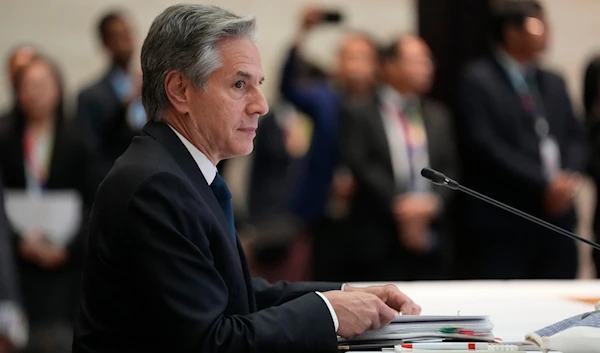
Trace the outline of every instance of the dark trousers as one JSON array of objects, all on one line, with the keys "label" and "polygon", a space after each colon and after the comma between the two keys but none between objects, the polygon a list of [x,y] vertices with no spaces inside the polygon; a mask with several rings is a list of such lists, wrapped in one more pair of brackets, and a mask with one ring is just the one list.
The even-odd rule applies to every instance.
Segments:
[{"label": "dark trousers", "polygon": [[[463,267],[461,272],[465,274],[467,278],[478,279],[572,279],[576,277],[578,262],[578,256],[575,241],[502,210],[497,210],[480,202],[471,205],[471,211],[465,225],[461,240],[457,245],[457,259]],[[575,228],[574,213],[560,220],[553,220],[552,223],[571,231]]]},{"label": "dark trousers", "polygon": [[[393,227],[383,227],[367,222],[360,222],[355,219],[348,219],[343,221],[329,221],[319,223],[318,227],[313,228],[314,260],[314,270],[315,280],[324,281],[358,282],[367,281],[389,282],[394,281],[431,280],[439,280],[448,278],[449,269],[444,266],[441,248],[426,254],[417,254],[406,251],[400,244],[399,237]],[[368,242],[377,242],[387,238],[385,246],[375,246],[376,252],[367,250],[373,245]]]}]

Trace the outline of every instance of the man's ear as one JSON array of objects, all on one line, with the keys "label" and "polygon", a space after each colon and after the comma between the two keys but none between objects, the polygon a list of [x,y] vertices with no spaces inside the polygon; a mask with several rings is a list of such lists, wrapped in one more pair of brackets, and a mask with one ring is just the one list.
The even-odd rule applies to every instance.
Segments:
[{"label": "man's ear", "polygon": [[180,72],[174,71],[170,71],[166,74],[164,85],[166,94],[169,101],[172,106],[180,113],[184,114],[189,112],[189,105],[190,103],[188,98],[191,87],[190,83]]}]

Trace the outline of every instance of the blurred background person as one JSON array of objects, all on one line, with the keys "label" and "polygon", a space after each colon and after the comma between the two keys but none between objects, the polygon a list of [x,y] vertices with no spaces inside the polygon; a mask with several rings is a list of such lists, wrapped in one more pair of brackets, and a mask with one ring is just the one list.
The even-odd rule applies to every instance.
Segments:
[{"label": "blurred background person", "polygon": [[340,152],[343,164],[348,166],[356,182],[356,190],[352,199],[347,229],[337,238],[343,258],[337,260],[342,262],[340,278],[347,281],[412,280],[439,279],[444,277],[441,250],[447,231],[442,217],[452,195],[450,190],[436,187],[420,176],[421,169],[430,166],[444,171],[450,176],[456,177],[458,168],[453,130],[447,109],[440,103],[424,98],[431,86],[434,75],[434,65],[428,45],[417,35],[407,35],[396,40],[382,51],[382,74],[384,83],[378,91],[378,100],[371,103],[350,102],[344,106],[340,120],[341,129]]},{"label": "blurred background person", "polygon": [[3,196],[4,192],[1,181],[0,184],[0,353],[9,353],[24,346],[27,339],[27,330],[26,321],[21,306],[16,269],[13,262],[13,255],[9,237],[10,235],[10,229],[4,211],[4,200]]},{"label": "blurred background person", "polygon": [[331,73],[327,73],[308,60],[302,53],[304,43],[315,28],[326,25],[341,25],[344,20],[342,13],[317,7],[310,7],[303,11],[300,29],[284,63],[280,85],[280,91],[284,99],[292,104],[309,119],[311,124],[310,145],[305,155],[299,160],[291,186],[290,206],[291,214],[301,220],[313,243],[313,253],[314,279],[319,280],[332,280],[330,273],[334,264],[331,259],[331,252],[337,250],[333,234],[340,231],[338,224],[328,213],[328,207],[336,195],[352,188],[353,180],[341,177],[336,178],[336,170],[345,171],[339,164],[337,153],[340,105],[349,100],[369,101],[373,99],[375,86],[377,82],[377,44],[367,33],[347,31],[338,46],[337,57]]},{"label": "blurred background person", "polygon": [[347,33],[340,43],[335,66],[330,75],[303,57],[302,50],[305,40],[316,26],[328,24],[339,24],[344,19],[341,13],[320,8],[307,8],[303,14],[300,29],[284,64],[280,86],[282,96],[305,114],[312,121],[312,131],[309,150],[303,160],[294,187],[292,201],[292,212],[309,224],[319,220],[324,216],[335,168],[337,167],[337,141],[339,105],[346,100],[371,100],[377,80],[377,47],[373,39],[365,33],[353,32]]},{"label": "blurred background person", "polygon": [[[76,308],[78,283],[81,264],[83,234],[86,230],[85,221],[95,193],[98,182],[96,175],[96,160],[89,151],[79,131],[66,124],[63,108],[63,91],[60,74],[48,60],[38,56],[19,71],[16,77],[15,89],[17,97],[16,115],[11,117],[11,124],[0,133],[0,168],[3,174],[2,180],[6,190],[22,190],[43,196],[46,192],[55,191],[75,190],[83,201],[82,221],[78,233],[65,247],[54,243],[36,228],[21,234],[13,234],[14,251],[20,279],[23,302],[30,325],[30,339],[28,352],[70,352],[72,319]],[[15,226],[11,225],[12,232],[17,232]]]},{"label": "blurred background person", "polygon": [[[596,203],[595,207],[592,227],[596,242],[600,242],[600,203],[597,201],[600,200],[600,101],[600,56],[596,56],[590,60],[586,68],[584,76],[583,99],[585,118],[587,129],[589,156],[588,173],[593,180],[596,186]],[[596,269],[596,274],[600,279],[600,251],[593,249],[593,256]]]},{"label": "blurred background person", "polygon": [[[7,64],[8,75],[10,87],[14,96],[15,84],[17,73],[25,66],[34,58],[36,54],[36,50],[33,46],[27,45],[20,45],[11,51],[8,57]],[[14,114],[14,110],[17,107],[11,107],[8,111],[0,115],[0,128],[4,125],[9,123],[8,118]]]},{"label": "blurred background person", "polygon": [[238,228],[253,272],[271,282],[279,280],[300,281],[311,277],[309,272],[310,246],[306,237],[302,236],[303,226],[299,218],[290,212],[290,206],[293,187],[298,173],[299,165],[308,148],[310,134],[306,119],[291,105],[283,101],[271,108],[268,114],[260,118],[255,140],[249,180],[248,201],[248,220]]},{"label": "blurred background person", "polygon": [[132,139],[141,129],[146,122],[146,116],[141,101],[141,71],[133,68],[131,63],[135,48],[135,41],[131,23],[125,12],[114,11],[106,14],[100,19],[98,26],[98,35],[109,58],[109,67],[106,73],[96,82],[81,91],[77,100],[77,117],[92,136],[92,141],[99,155],[103,158],[107,168],[122,154],[129,145]]},{"label": "blurred background person", "polygon": [[[576,119],[563,79],[558,75],[540,67],[539,60],[548,43],[550,31],[544,12],[539,2],[528,0],[520,1],[507,0],[496,2],[492,12],[491,31],[494,46],[492,55],[470,64],[466,69],[459,88],[457,104],[460,140],[463,144],[462,155],[465,160],[464,182],[466,186],[573,232],[577,222],[572,202],[579,185],[579,173],[585,168],[586,158],[585,139],[580,122]],[[466,231],[457,248],[462,252],[456,257],[470,262],[461,264],[467,277],[501,279],[575,278],[578,263],[576,246],[573,241],[503,210],[473,198],[468,198],[465,210]]]},{"label": "blurred background person", "polygon": [[302,116],[292,105],[282,102],[274,106],[268,114],[260,118],[260,122],[254,142],[253,159],[249,182],[249,195],[248,202],[249,222],[253,224],[268,220],[283,213],[288,213],[292,195],[293,183],[297,174],[299,160],[306,154],[310,138]]}]

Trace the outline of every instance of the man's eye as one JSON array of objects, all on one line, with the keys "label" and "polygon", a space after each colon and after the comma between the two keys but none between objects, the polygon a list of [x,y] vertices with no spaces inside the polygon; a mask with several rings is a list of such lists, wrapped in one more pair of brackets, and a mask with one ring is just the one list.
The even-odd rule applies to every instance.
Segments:
[{"label": "man's eye", "polygon": [[242,81],[238,81],[235,83],[235,87],[239,89],[243,88],[244,86],[244,82]]}]

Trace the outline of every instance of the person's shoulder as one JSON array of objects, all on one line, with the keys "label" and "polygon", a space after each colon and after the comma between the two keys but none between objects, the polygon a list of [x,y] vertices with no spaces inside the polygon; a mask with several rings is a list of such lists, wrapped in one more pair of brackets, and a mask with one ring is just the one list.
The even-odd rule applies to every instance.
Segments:
[{"label": "person's shoulder", "polygon": [[423,98],[422,103],[423,114],[428,118],[441,119],[446,120],[450,115],[450,110],[446,104],[439,100],[431,97]]},{"label": "person's shoulder", "polygon": [[356,117],[367,116],[371,116],[373,113],[378,111],[381,100],[381,96],[379,91],[375,91],[371,96],[365,98],[359,99],[347,97],[343,98],[340,104],[340,114],[343,116]]},{"label": "person's shoulder", "polygon": [[467,63],[464,68],[462,72],[462,78],[466,80],[483,80],[487,79],[494,71],[496,64],[493,59],[487,56],[485,56],[473,60]]},{"label": "person's shoulder", "polygon": [[539,68],[538,73],[541,78],[541,82],[545,82],[558,86],[565,86],[566,84],[563,75],[559,72],[552,69],[546,68]]},{"label": "person's shoulder", "polygon": [[166,174],[174,176],[183,177],[182,173],[178,173],[179,168],[174,160],[162,146],[162,145],[153,138],[146,135],[141,135],[134,138],[131,144],[127,149],[115,162],[109,173],[105,179],[108,185],[116,184],[115,186],[131,191],[148,179],[155,175]]},{"label": "person's shoulder", "polygon": [[80,99],[94,97],[105,90],[106,85],[108,78],[107,73],[104,73],[103,75],[86,84],[79,92],[78,97]]}]

